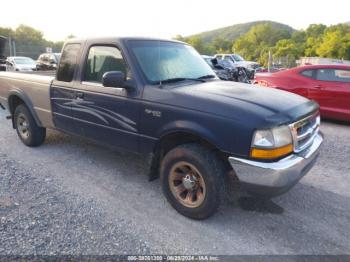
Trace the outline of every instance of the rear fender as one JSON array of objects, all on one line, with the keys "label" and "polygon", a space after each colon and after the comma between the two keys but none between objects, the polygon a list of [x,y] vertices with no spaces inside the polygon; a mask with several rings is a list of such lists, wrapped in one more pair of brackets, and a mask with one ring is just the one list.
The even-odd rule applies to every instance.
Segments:
[{"label": "rear fender", "polygon": [[36,113],[34,109],[34,107],[28,95],[24,94],[26,93],[21,90],[17,89],[13,89],[9,92],[8,101],[8,106],[12,119],[13,128],[15,128],[15,124],[14,117],[15,106],[14,102],[16,98],[21,100],[23,103],[28,109],[32,115],[35,121],[38,126],[42,127],[42,126],[41,122]]}]

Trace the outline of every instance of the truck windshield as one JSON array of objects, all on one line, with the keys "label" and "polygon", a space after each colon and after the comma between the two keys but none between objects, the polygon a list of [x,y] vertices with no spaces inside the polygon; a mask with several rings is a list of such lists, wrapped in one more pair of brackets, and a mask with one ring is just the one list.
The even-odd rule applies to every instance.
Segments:
[{"label": "truck windshield", "polygon": [[35,64],[35,61],[33,59],[29,58],[24,58],[25,57],[21,58],[14,58],[15,63],[21,65],[31,65]]},{"label": "truck windshield", "polygon": [[236,62],[245,61],[240,55],[234,54],[232,55],[234,59]]},{"label": "truck windshield", "polygon": [[166,41],[144,40],[132,40],[130,43],[131,49],[137,61],[148,81],[153,84],[156,84],[170,80],[184,80],[210,78],[214,78],[215,74],[207,63],[202,58],[195,49],[188,45],[180,43]]}]

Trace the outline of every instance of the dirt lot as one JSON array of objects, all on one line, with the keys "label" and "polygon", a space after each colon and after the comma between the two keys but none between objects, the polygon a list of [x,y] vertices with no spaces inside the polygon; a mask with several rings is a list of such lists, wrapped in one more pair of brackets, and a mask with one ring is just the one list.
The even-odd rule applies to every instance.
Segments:
[{"label": "dirt lot", "polygon": [[237,203],[228,204],[222,207],[216,215],[205,221],[192,221],[180,215],[170,207],[162,195],[158,180],[148,183],[145,170],[145,160],[133,154],[112,151],[78,138],[50,131],[44,145],[35,149],[25,147],[19,140],[9,121],[5,120],[5,112],[0,112],[0,254],[146,254],[151,253],[166,254],[346,254],[350,254],[350,125],[323,122],[322,129],[326,138],[317,166],[288,193],[275,199],[275,203],[285,210],[280,214],[270,213],[263,209],[252,211],[243,210]]}]

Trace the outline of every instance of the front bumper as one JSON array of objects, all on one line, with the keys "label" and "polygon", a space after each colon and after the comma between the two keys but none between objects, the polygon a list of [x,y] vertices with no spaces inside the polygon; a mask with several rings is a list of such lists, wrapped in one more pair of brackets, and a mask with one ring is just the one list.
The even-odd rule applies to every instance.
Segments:
[{"label": "front bumper", "polygon": [[298,182],[314,165],[319,154],[320,148],[324,138],[320,132],[315,138],[312,145],[298,154],[293,154],[276,162],[268,163],[255,161],[233,157],[229,157],[229,161],[236,174],[237,175],[241,185],[248,193],[265,197],[272,197],[280,195],[286,192]]}]

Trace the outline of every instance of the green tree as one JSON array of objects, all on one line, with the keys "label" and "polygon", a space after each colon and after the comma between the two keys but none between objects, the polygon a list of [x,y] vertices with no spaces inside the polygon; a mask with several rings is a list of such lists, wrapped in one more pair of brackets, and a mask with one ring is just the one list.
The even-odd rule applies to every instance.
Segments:
[{"label": "green tree", "polygon": [[232,45],[232,42],[228,40],[223,39],[225,38],[217,37],[219,38],[215,38],[210,45],[212,49],[213,49],[215,53],[230,53]]},{"label": "green tree", "polygon": [[261,64],[266,66],[268,62],[268,54],[270,49],[275,46],[278,41],[282,39],[288,39],[291,37],[291,33],[284,29],[279,29],[273,28],[269,23],[254,26],[245,34],[241,36],[235,41],[233,45],[232,50],[238,53],[244,57],[248,60],[256,60]]},{"label": "green tree", "polygon": [[316,51],[320,44],[321,43],[321,39],[325,30],[328,27],[322,24],[312,24],[306,29],[305,34],[306,36],[305,41],[305,48],[304,55],[310,57],[317,56],[317,51]]},{"label": "green tree", "polygon": [[278,62],[282,67],[290,67],[295,66],[295,61],[301,56],[302,56],[304,51],[302,47],[293,39],[281,39],[283,40],[279,40],[273,48],[273,55],[274,61]]},{"label": "green tree", "polygon": [[342,59],[350,60],[350,26],[345,24],[340,24],[338,25],[332,26],[326,29],[323,35],[322,34],[321,42],[318,46],[316,50],[316,54],[321,57],[335,58]]},{"label": "green tree", "polygon": [[[16,54],[19,56],[27,56],[31,57],[35,59],[37,58],[39,54],[45,52],[45,47],[52,47],[54,52],[58,52],[61,50],[63,43],[62,41],[56,42],[51,41],[47,41],[44,37],[42,32],[31,27],[24,25],[20,25],[14,30],[7,28],[0,28],[0,35],[7,37],[11,37],[15,44],[16,50]],[[8,44],[5,51],[6,56],[10,54]]]},{"label": "green tree", "polygon": [[181,42],[186,42],[187,41],[186,38],[181,35],[177,34],[179,35],[177,35],[174,37],[173,38],[174,40],[183,41]]}]

